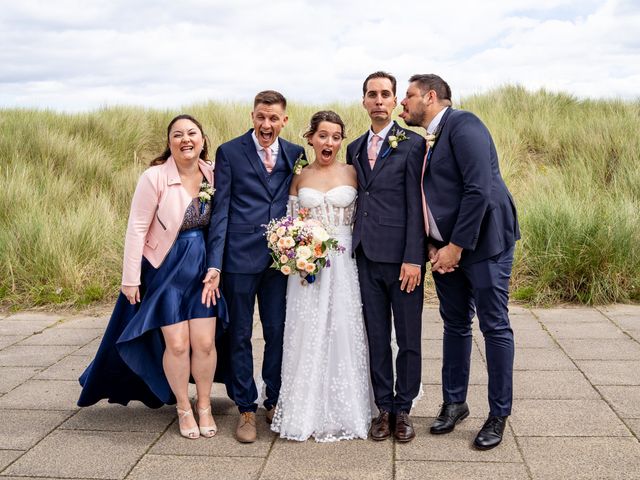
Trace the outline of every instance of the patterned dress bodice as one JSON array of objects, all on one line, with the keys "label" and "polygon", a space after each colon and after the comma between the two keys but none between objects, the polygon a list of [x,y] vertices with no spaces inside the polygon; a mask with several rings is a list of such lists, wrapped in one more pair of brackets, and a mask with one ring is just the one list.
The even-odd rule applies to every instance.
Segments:
[{"label": "patterned dress bodice", "polygon": [[354,220],[357,191],[353,186],[347,185],[341,185],[324,192],[308,187],[299,188],[297,197],[290,197],[292,203],[290,211],[293,215],[297,214],[297,208],[307,208],[309,211],[309,217],[321,221],[326,227],[335,229],[340,231],[348,229],[349,233]]},{"label": "patterned dress bodice", "polygon": [[180,232],[196,228],[203,228],[209,225],[211,216],[211,201],[205,203],[203,211],[201,215],[201,202],[198,197],[195,197],[186,209],[184,218],[180,230]]}]

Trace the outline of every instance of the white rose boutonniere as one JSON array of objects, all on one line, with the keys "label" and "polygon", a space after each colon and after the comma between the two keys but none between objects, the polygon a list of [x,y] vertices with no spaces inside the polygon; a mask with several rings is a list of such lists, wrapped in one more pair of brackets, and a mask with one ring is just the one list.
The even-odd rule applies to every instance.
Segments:
[{"label": "white rose boutonniere", "polygon": [[387,140],[389,145],[385,151],[381,156],[381,158],[384,158],[390,154],[392,149],[396,149],[399,143],[410,138],[406,134],[404,130],[398,129],[394,129],[389,136]]},{"label": "white rose boutonniere", "polygon": [[200,214],[203,215],[206,205],[206,204],[210,202],[215,192],[215,188],[212,187],[207,181],[203,181],[200,186],[200,191],[199,189],[198,197],[200,201]]},{"label": "white rose boutonniere", "polygon": [[296,175],[300,175],[302,171],[303,168],[309,165],[309,161],[305,158],[303,153],[302,152],[296,160],[293,167],[293,173]]},{"label": "white rose boutonniere", "polygon": [[435,134],[427,134],[426,136],[426,140],[427,144],[430,149],[433,148],[437,139],[437,135]]}]

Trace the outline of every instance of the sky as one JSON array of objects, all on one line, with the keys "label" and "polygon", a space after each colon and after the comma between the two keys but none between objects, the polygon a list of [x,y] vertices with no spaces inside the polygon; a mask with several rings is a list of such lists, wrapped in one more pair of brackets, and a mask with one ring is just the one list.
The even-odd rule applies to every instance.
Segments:
[{"label": "sky", "polygon": [[0,0],[0,108],[43,108],[67,111],[85,111],[113,105],[138,105],[156,108],[175,108],[205,101],[251,101],[258,90],[278,89],[291,101],[317,104],[361,101],[363,79],[372,71],[385,70],[397,76],[400,100],[413,73],[437,73],[449,83],[456,99],[514,83],[535,92],[541,88],[569,93],[578,98],[619,98],[633,100],[640,99],[640,0],[469,0],[382,2],[375,0],[170,0]]}]

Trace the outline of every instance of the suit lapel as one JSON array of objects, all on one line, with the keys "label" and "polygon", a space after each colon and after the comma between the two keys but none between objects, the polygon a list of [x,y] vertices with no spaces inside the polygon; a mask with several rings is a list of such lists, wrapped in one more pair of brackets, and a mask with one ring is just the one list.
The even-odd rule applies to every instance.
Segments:
[{"label": "suit lapel", "polygon": [[287,174],[281,178],[281,183],[274,187],[274,196],[276,196],[280,189],[281,189],[282,185],[286,185],[287,181],[290,177],[293,170],[293,165],[295,160],[292,154],[288,151],[284,142],[278,137],[279,147],[279,151],[277,161],[277,168],[283,167],[286,170]]},{"label": "suit lapel", "polygon": [[425,167],[425,172],[429,169],[432,157],[433,157],[436,148],[440,140],[441,133],[442,133],[445,125],[449,117],[453,110],[453,107],[448,107],[436,129],[436,140],[433,146],[427,153],[427,163]]},{"label": "suit lapel", "polygon": [[[392,127],[390,128],[382,142],[382,145],[380,149],[373,169],[369,177],[369,182],[371,182],[376,178],[380,171],[384,167],[386,159],[387,161],[391,155],[393,155],[395,149],[390,149],[390,145],[388,141],[388,137],[396,134],[397,129],[399,128],[396,122],[394,120]],[[386,155],[387,150],[389,150]]]},{"label": "suit lapel", "polygon": [[251,132],[247,133],[243,142],[243,148],[245,156],[250,164],[256,172],[256,175],[268,192],[270,192],[269,186],[266,177],[266,171],[263,163],[256,150],[254,141],[251,136]]},{"label": "suit lapel", "polygon": [[[370,170],[368,164],[368,159],[366,159],[366,153],[363,156],[363,152],[366,152],[366,146],[367,141],[368,137],[368,132],[362,135],[355,146],[355,151],[353,164],[356,169],[359,184],[366,186],[368,182],[367,183],[368,175],[364,168],[366,168]],[[367,162],[366,167],[363,163],[363,160]]]}]

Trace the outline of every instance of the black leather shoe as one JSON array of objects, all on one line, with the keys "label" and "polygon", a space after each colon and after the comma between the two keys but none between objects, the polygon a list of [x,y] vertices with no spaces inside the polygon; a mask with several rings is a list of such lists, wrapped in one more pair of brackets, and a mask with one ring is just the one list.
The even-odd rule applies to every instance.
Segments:
[{"label": "black leather shoe", "polygon": [[466,402],[460,403],[443,403],[440,411],[430,429],[430,434],[444,434],[452,432],[454,429],[456,424],[460,422],[469,416],[469,409]]},{"label": "black leather shoe", "polygon": [[390,421],[390,413],[386,411],[380,411],[379,415],[372,422],[370,430],[371,438],[377,441],[385,440],[391,436]]},{"label": "black leather shoe", "polygon": [[488,450],[493,448],[500,444],[502,440],[503,434],[506,424],[507,417],[495,416],[490,415],[480,431],[479,432],[474,441],[474,446],[480,450]]},{"label": "black leather shoe", "polygon": [[395,423],[395,437],[398,442],[408,442],[412,440],[415,436],[415,432],[412,421],[408,413],[403,411],[401,411],[396,414]]}]

